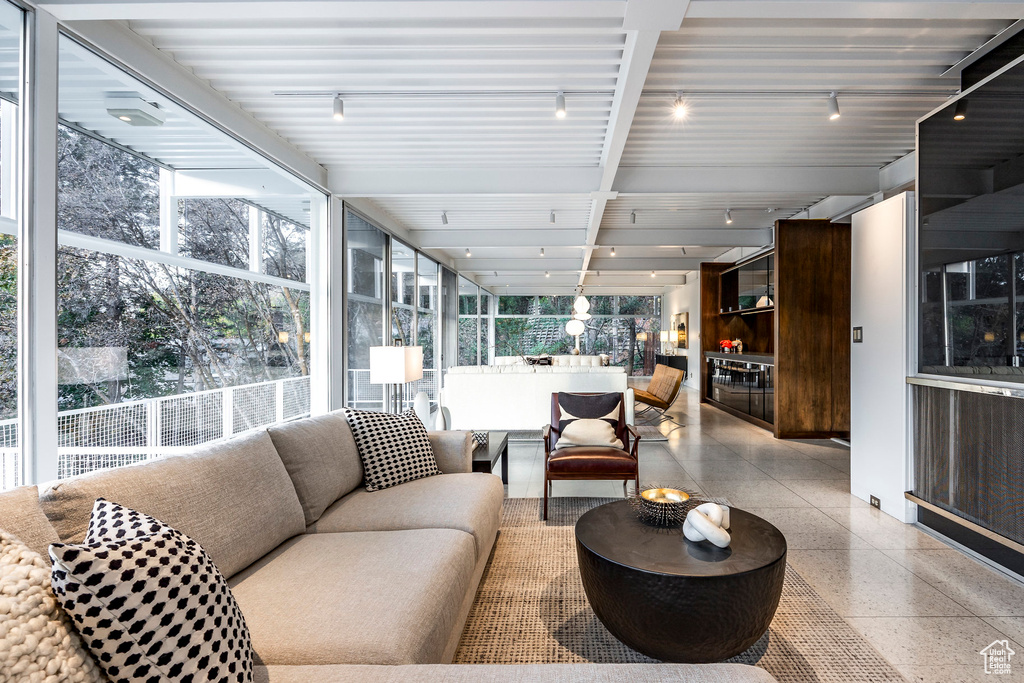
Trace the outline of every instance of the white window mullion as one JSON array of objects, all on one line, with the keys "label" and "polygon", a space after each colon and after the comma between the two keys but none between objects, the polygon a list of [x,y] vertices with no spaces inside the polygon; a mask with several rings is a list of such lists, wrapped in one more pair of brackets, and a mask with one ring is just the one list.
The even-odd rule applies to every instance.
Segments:
[{"label": "white window mullion", "polygon": [[263,272],[264,235],[264,212],[251,205],[248,207],[249,215],[249,271],[257,273]]},{"label": "white window mullion", "polygon": [[56,309],[57,220],[58,96],[58,26],[55,18],[46,12],[38,11],[29,15],[28,48],[27,52],[29,77],[22,82],[26,85],[22,114],[25,125],[27,145],[26,154],[28,181],[23,185],[21,202],[26,211],[21,227],[19,278],[19,405],[25,482],[36,483],[57,479],[58,470],[57,331]]},{"label": "white window mullion", "polygon": [[178,215],[177,198],[175,194],[175,183],[174,172],[164,168],[160,168],[159,218],[160,222],[160,250],[169,254],[177,255],[179,253],[178,246]]}]

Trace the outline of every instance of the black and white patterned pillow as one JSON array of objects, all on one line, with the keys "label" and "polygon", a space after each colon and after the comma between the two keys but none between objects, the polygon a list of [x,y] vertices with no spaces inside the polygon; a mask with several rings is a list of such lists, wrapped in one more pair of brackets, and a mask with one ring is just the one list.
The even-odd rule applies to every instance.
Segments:
[{"label": "black and white patterned pillow", "polygon": [[400,415],[350,409],[346,408],[344,414],[351,430],[364,467],[364,483],[367,491],[376,491],[417,479],[440,474],[424,425],[411,409]]},{"label": "black and white patterned pillow", "polygon": [[99,498],[94,505],[85,544],[51,544],[53,590],[91,653],[113,683],[141,682],[145,683],[219,681],[249,683],[253,680],[252,649],[248,628],[225,579],[204,550],[194,540],[154,518]]}]

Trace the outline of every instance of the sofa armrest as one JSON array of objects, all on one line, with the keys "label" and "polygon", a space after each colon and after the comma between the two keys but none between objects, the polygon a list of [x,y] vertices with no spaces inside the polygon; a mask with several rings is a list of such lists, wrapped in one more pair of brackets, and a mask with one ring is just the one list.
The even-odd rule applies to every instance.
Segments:
[{"label": "sofa armrest", "polygon": [[439,468],[444,474],[467,472],[472,472],[472,456],[474,448],[474,443],[471,431],[429,431],[428,437]]}]

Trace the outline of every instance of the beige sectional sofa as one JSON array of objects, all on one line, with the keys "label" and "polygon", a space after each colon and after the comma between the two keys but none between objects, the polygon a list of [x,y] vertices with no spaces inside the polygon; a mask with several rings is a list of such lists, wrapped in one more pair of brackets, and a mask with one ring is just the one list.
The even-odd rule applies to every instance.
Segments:
[{"label": "beige sectional sofa", "polygon": [[371,493],[362,488],[362,466],[348,425],[338,413],[285,424],[198,449],[191,455],[168,457],[150,462],[0,494],[0,526],[45,555],[49,543],[83,541],[94,499],[101,497],[152,515],[199,541],[226,576],[249,627],[257,660],[257,680],[270,683],[364,681],[774,681],[761,669],[731,665],[576,665],[488,666],[450,665],[497,534],[504,492],[498,476],[471,472],[472,441],[468,432],[430,432],[430,440],[442,474]]}]

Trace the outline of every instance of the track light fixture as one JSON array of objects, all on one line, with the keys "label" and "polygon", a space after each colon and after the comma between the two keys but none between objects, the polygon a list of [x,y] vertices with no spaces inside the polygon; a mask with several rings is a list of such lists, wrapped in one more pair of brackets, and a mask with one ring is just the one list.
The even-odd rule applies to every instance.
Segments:
[{"label": "track light fixture", "polygon": [[566,116],[566,106],[564,93],[562,91],[558,91],[555,100],[555,116],[560,119],[565,118]]},{"label": "track light fixture", "polygon": [[681,247],[681,252],[682,256],[686,256],[686,249],[685,247]]},{"label": "track light fixture", "polygon": [[837,120],[841,116],[836,92],[832,91],[829,96],[828,104],[829,120]]},{"label": "track light fixture", "polygon": [[545,271],[545,277],[550,277],[550,273],[549,271]]},{"label": "track light fixture", "polygon": [[651,276],[652,278],[656,277],[656,274],[654,270],[652,270],[650,274],[650,278]]},{"label": "track light fixture", "polygon": [[688,112],[686,104],[681,95],[678,92],[673,104],[673,113],[675,118],[680,120],[686,117]]},{"label": "track light fixture", "polygon": [[731,210],[726,208],[725,213],[725,223],[728,224],[732,224],[733,220],[731,214]]},{"label": "track light fixture", "polygon": [[957,101],[953,117],[954,121],[961,121],[965,120],[968,106],[968,101],[966,98],[962,98]]},{"label": "track light fixture", "polygon": [[630,224],[635,224],[636,222],[636,212],[635,210],[630,212]]},{"label": "track light fixture", "polygon": [[333,101],[333,119],[340,122],[344,120],[344,102],[340,94],[336,94]]},{"label": "track light fixture", "polygon": [[610,254],[612,257],[616,256],[616,251],[614,247],[612,247],[610,253]]},{"label": "track light fixture", "polygon": [[448,225],[448,218],[446,212],[442,212],[441,217],[441,221],[443,225]]},{"label": "track light fixture", "polygon": [[545,255],[545,250],[544,248],[540,248],[539,255],[540,257],[544,257]]},{"label": "track light fixture", "polygon": [[468,247],[465,251],[465,256],[466,258],[470,258],[472,256],[471,251]]},{"label": "track light fixture", "polygon": [[555,224],[556,222],[556,218],[554,210],[553,209],[550,213],[549,218],[549,223],[551,224]]}]

